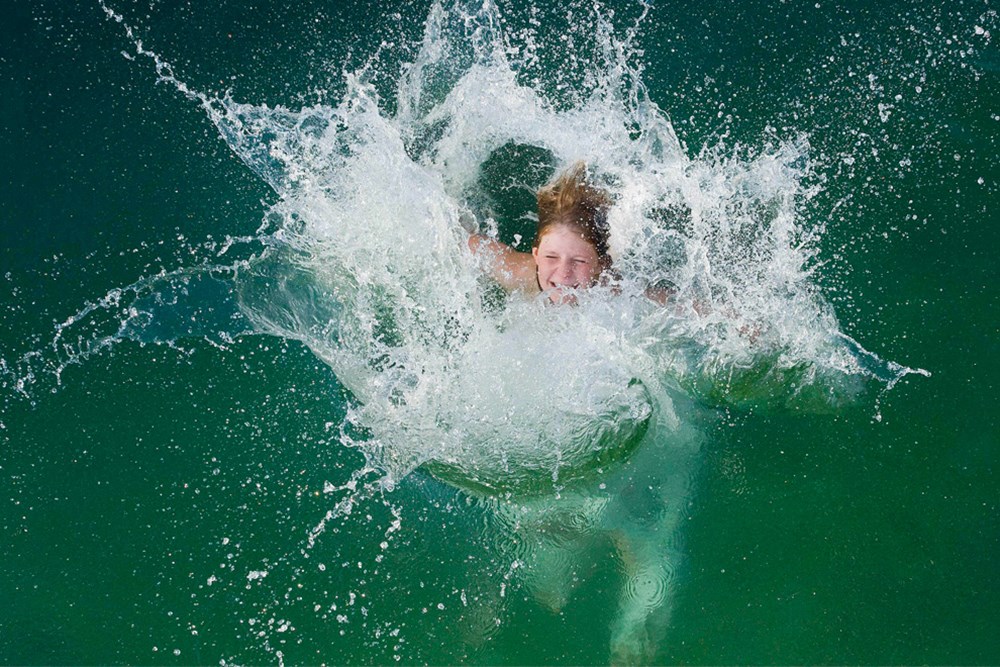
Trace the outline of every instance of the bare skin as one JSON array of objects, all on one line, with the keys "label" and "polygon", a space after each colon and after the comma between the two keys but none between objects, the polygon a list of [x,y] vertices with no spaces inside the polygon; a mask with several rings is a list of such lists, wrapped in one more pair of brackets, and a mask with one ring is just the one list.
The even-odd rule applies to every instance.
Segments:
[{"label": "bare skin", "polygon": [[509,291],[519,290],[530,295],[544,290],[551,301],[558,304],[575,302],[574,290],[585,289],[597,283],[606,267],[591,244],[583,238],[581,234],[570,225],[554,225],[547,230],[530,254],[517,251],[503,243],[478,234],[470,236],[469,247],[475,254],[488,257],[491,276]]},{"label": "bare skin", "polygon": [[469,249],[478,257],[485,258],[487,273],[507,291],[522,290],[530,294],[540,292],[536,279],[536,269],[533,254],[518,252],[506,244],[481,234],[471,234],[468,240]]},{"label": "bare skin", "polygon": [[538,245],[531,250],[536,269],[537,284],[544,291],[549,293],[549,299],[556,303],[565,303],[575,301],[572,290],[585,289],[596,284],[605,268],[593,246],[571,227],[564,225],[558,225],[551,228],[541,239]]},{"label": "bare skin", "polygon": [[[480,234],[472,234],[467,242],[474,255],[486,257],[490,274],[506,291],[520,291],[530,296],[545,291],[553,304],[576,304],[575,291],[592,287],[598,283],[608,268],[600,259],[594,247],[571,225],[558,224],[549,227],[531,253],[520,252],[501,242]],[[675,294],[674,290],[663,288],[648,288],[645,292],[646,297],[663,307],[669,305]],[[740,334],[755,342],[760,333],[760,325],[746,324],[740,327]],[[695,300],[690,307],[698,316],[705,317],[713,311],[706,303]],[[679,314],[683,314],[684,308],[675,304]],[[728,317],[737,318],[736,313],[724,313]]]}]

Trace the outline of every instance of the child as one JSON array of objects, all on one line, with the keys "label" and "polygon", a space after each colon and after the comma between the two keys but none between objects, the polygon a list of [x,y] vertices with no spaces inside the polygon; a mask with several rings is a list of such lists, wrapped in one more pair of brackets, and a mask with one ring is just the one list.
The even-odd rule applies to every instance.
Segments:
[{"label": "child", "polygon": [[[607,191],[587,183],[585,163],[578,162],[538,192],[538,223],[531,253],[520,252],[497,240],[478,233],[471,234],[467,244],[476,256],[485,258],[489,274],[507,291],[520,291],[529,295],[544,292],[553,304],[576,304],[575,292],[598,284],[609,285],[617,279],[609,252],[609,233],[607,214],[612,202]],[[649,287],[644,292],[645,296],[661,306],[672,304],[677,314],[683,314],[688,309],[672,301],[677,291],[664,287]],[[709,305],[695,299],[689,306],[698,316],[707,316],[712,310]],[[741,325],[740,332],[754,342],[760,331],[759,325]],[[726,317],[736,318],[735,313],[727,312]]]},{"label": "child", "polygon": [[472,234],[468,242],[473,254],[486,258],[490,275],[509,291],[519,290],[527,294],[545,292],[552,303],[575,303],[574,291],[610,281],[613,276],[612,262],[609,254],[607,214],[612,199],[605,191],[587,183],[585,164],[579,162],[538,192],[538,225],[531,253],[518,252],[506,244],[480,234]]}]

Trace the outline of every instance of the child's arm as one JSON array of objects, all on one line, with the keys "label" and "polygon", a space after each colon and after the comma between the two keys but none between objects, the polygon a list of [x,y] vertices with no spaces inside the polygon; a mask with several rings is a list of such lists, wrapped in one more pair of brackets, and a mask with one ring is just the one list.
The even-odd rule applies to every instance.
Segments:
[{"label": "child's arm", "polygon": [[482,234],[475,233],[470,235],[468,242],[470,250],[478,257],[483,259],[489,275],[508,291],[523,289],[530,291],[536,286],[535,269],[534,260],[531,254],[516,251],[508,245]]}]

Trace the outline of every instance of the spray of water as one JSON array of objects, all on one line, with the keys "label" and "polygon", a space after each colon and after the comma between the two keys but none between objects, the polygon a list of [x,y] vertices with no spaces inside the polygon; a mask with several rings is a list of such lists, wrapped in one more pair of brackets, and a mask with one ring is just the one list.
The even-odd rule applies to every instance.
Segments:
[{"label": "spray of water", "polygon": [[[195,92],[176,77],[169,63],[146,49],[120,15],[104,7],[163,78],[202,107],[233,151],[279,195],[257,240],[262,250],[236,264],[151,279],[95,303],[60,325],[56,338],[59,369],[123,338],[167,342],[180,336],[210,334],[215,341],[255,332],[301,341],[330,367],[355,400],[341,441],[363,452],[368,463],[348,486],[329,489],[348,495],[309,534],[307,550],[328,526],[364,498],[391,488],[418,466],[486,501],[534,546],[523,556],[528,586],[554,609],[567,597],[573,546],[583,535],[612,534],[625,564],[625,580],[611,648],[619,660],[648,659],[667,620],[679,525],[697,462],[701,416],[718,405],[836,407],[874,380],[888,387],[915,370],[881,360],[841,332],[835,314],[813,281],[823,224],[805,219],[801,210],[817,192],[807,136],[767,137],[756,149],[708,148],[693,156],[644,87],[634,28],[619,35],[600,7],[588,18],[592,43],[571,54],[569,74],[546,74],[537,64],[546,57],[532,33],[506,33],[497,7],[489,1],[433,5],[418,55],[404,70],[391,105],[380,99],[366,69],[349,74],[341,102],[292,110]],[[612,195],[611,247],[621,286],[582,292],[575,307],[555,307],[522,295],[500,295],[464,243],[470,225],[516,246],[533,235],[533,191],[578,159]],[[210,313],[187,313],[182,329],[169,324],[170,314],[218,284]],[[28,357],[5,371],[5,381],[20,389],[37,363]],[[111,311],[113,330],[90,337],[80,324]],[[669,286],[677,295],[666,308],[646,298],[648,289]],[[572,539],[551,540],[553,523],[575,526]],[[76,352],[60,345],[70,331],[89,342]],[[633,488],[655,489],[648,500],[636,505]]]}]

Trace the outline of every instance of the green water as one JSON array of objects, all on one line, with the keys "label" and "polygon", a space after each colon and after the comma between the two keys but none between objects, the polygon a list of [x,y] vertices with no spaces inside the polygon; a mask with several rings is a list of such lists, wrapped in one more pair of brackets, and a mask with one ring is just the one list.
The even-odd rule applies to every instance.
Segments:
[{"label": "green water", "polygon": [[[781,663],[986,664],[1000,662],[998,565],[997,392],[997,132],[1000,121],[996,8],[987,2],[794,3],[656,3],[636,34],[651,97],[668,113],[687,152],[763,145],[771,135],[806,134],[825,181],[805,212],[826,224],[815,280],[849,334],[878,356],[933,373],[909,376],[885,394],[877,384],[851,404],[810,413],[792,408],[718,408],[705,418],[702,459],[690,492],[670,625],[657,640],[656,663]],[[0,556],[0,661],[10,664],[374,663],[605,664],[623,562],[608,538],[589,547],[581,561],[580,584],[558,614],[538,602],[511,568],[520,546],[490,509],[419,471],[338,521],[303,555],[304,539],[334,502],[323,486],[344,484],[364,459],[339,443],[348,397],[332,372],[299,342],[246,336],[222,348],[195,337],[169,346],[123,342],[19,393],[6,373],[0,405]],[[0,357],[10,368],[31,351],[49,351],[56,325],[97,299],[144,276],[214,260],[213,241],[254,234],[275,194],[233,155],[199,107],[156,79],[150,62],[121,56],[133,46],[97,5],[18,1],[7,10],[0,42],[1,171]],[[131,3],[116,7],[192,87],[256,103],[295,105],[335,99],[343,89],[340,70],[358,68],[386,41],[375,86],[387,94],[416,49],[429,5],[300,3],[288,8],[278,3]],[[536,4],[539,20],[561,26],[566,7]],[[626,28],[640,11],[623,2],[616,19]],[[502,6],[514,24],[529,11]],[[550,49],[545,68],[560,67],[558,51]]]}]

